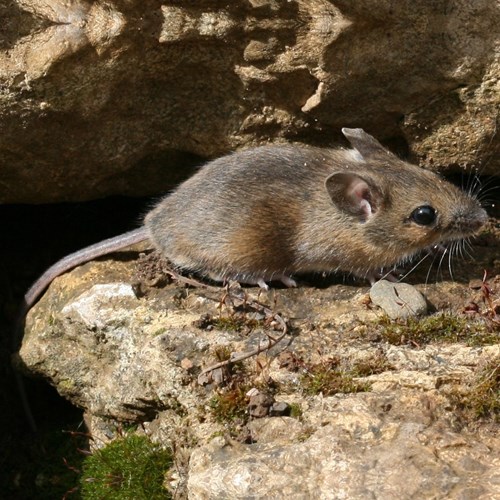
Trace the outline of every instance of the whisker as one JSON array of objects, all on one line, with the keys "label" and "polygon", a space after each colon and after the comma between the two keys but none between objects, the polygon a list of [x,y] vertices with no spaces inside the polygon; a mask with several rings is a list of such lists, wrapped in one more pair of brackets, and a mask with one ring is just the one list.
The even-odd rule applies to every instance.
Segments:
[{"label": "whisker", "polygon": [[384,275],[379,278],[379,280],[383,280],[388,276],[394,271],[396,270],[396,266],[393,266],[392,268],[387,271]]},{"label": "whisker", "polygon": [[429,255],[429,253],[426,253],[414,266],[399,279],[398,278],[398,282],[400,282],[403,280],[417,268]]},{"label": "whisker", "polygon": [[443,279],[442,269],[442,265],[443,261],[446,256],[446,254],[449,254],[449,248],[446,248],[443,253],[439,261],[437,273],[437,277],[439,280],[439,276]]},{"label": "whisker", "polygon": [[[431,260],[428,271],[426,275],[425,286],[427,286],[431,271],[438,255],[438,253],[436,252],[434,252],[432,262]],[[436,280],[437,282],[437,278],[436,276]],[[429,254],[430,253],[426,254],[429,255]]]},{"label": "whisker", "polygon": [[472,255],[467,247],[472,248],[468,240],[469,239],[464,239],[459,243],[460,257],[464,260],[469,259],[473,260],[473,256]]},{"label": "whisker", "polygon": [[465,240],[463,240],[457,243],[457,257],[459,252],[460,259],[465,260],[466,256]]},{"label": "whisker", "polygon": [[451,246],[450,252],[448,254],[448,268],[451,280],[452,281],[454,281],[452,267],[452,257],[454,252],[456,248],[455,242],[453,242]]},{"label": "whisker", "polygon": [[481,191],[482,186],[481,184],[481,180],[478,175],[477,172],[473,174],[471,171],[469,178],[469,181],[467,186],[465,190],[470,196],[474,196],[480,191]]},{"label": "whisker", "polygon": [[486,195],[489,195],[490,193],[498,191],[499,187],[497,185],[493,184],[492,185],[488,185],[482,186],[480,190],[475,193],[472,193],[472,196],[481,201],[485,199]]},{"label": "whisker", "polygon": [[[492,176],[486,176],[488,177],[478,178],[478,182],[474,184],[479,187],[481,191],[486,188],[492,186],[490,185],[494,184],[495,180]],[[474,194],[477,192],[473,191],[471,192]]]}]

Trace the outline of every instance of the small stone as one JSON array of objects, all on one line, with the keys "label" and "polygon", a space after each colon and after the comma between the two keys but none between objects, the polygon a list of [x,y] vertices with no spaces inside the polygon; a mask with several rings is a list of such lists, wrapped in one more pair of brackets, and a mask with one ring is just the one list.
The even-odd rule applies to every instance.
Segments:
[{"label": "small stone", "polygon": [[224,381],[225,377],[224,374],[224,370],[221,368],[217,368],[213,370],[212,371],[212,381],[217,385],[222,385]]},{"label": "small stone", "polygon": [[290,406],[285,402],[275,402],[271,407],[269,413],[270,416],[284,416],[289,414],[290,412]]},{"label": "small stone", "polygon": [[187,358],[185,358],[181,360],[181,366],[184,370],[188,371],[192,369],[194,365],[193,364],[191,360]]},{"label": "small stone", "polygon": [[201,315],[198,319],[193,321],[192,324],[194,327],[204,330],[202,329],[209,330],[212,326],[213,318],[211,314],[206,313],[206,314]]},{"label": "small stone", "polygon": [[248,319],[257,321],[261,321],[265,319],[266,318],[265,314],[264,314],[260,312],[252,312],[254,313],[250,313],[247,315]]},{"label": "small stone", "polygon": [[204,386],[209,384],[213,381],[212,380],[211,372],[206,372],[208,373],[203,373],[199,375],[197,380],[199,385]]},{"label": "small stone", "polygon": [[267,416],[269,413],[270,408],[274,402],[274,398],[272,395],[264,393],[260,393],[250,398],[248,408],[250,416],[256,418],[261,418]]},{"label": "small stone", "polygon": [[370,290],[370,297],[373,303],[382,308],[391,319],[404,319],[424,315],[427,313],[427,304],[425,298],[416,288],[409,284],[405,283],[393,283],[386,280],[380,280],[374,284]]},{"label": "small stone", "polygon": [[198,384],[204,386],[210,384],[221,385],[224,381],[224,373],[221,367],[214,369],[207,372],[203,372],[197,377]]}]

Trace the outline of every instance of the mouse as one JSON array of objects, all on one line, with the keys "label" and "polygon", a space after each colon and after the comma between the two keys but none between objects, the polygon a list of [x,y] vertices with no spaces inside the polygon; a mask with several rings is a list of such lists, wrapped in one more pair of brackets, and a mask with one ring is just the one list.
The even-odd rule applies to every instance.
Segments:
[{"label": "mouse", "polygon": [[476,233],[489,218],[475,195],[465,192],[433,172],[404,161],[381,145],[376,139],[360,128],[343,128],[342,132],[353,149],[338,148],[334,149],[291,144],[259,146],[232,153],[207,163],[195,174],[158,202],[146,216],[142,227],[95,244],[67,256],[48,269],[26,293],[22,315],[27,313],[55,277],[85,262],[147,240],[179,270],[187,270],[218,282],[231,280],[268,289],[268,282],[280,281],[286,286],[296,286],[295,276],[304,273],[343,272],[367,279],[373,284],[381,270],[403,264],[423,250],[469,237]]},{"label": "mouse", "polygon": [[[476,196],[465,192],[434,173],[404,161],[386,149],[373,137],[360,128],[343,128],[342,132],[353,147],[331,149],[300,145],[267,145],[235,152],[209,162],[195,174],[158,202],[146,216],[141,227],[121,235],[107,239],[66,256],[44,272],[26,293],[15,329],[14,347],[16,351],[24,328],[25,316],[54,278],[85,262],[146,240],[179,270],[187,270],[220,283],[231,280],[267,288],[269,282],[280,281],[286,286],[296,286],[295,276],[303,273],[344,272],[375,282],[381,270],[403,264],[423,250],[466,238],[476,233],[488,219]],[[24,408],[31,428],[37,430],[20,374],[17,378]]]},{"label": "mouse", "polygon": [[278,145],[253,148],[226,156],[207,164],[202,170],[184,183],[171,195],[164,198],[144,219],[153,245],[178,268],[190,270],[216,281],[233,280],[266,288],[269,281],[280,281],[287,286],[295,286],[296,274],[339,271],[366,278],[373,283],[380,269],[403,263],[425,248],[473,235],[486,221],[487,215],[477,200],[435,174],[403,161],[383,147],[376,139],[360,129],[343,128],[342,132],[354,149],[325,149],[294,145]]}]

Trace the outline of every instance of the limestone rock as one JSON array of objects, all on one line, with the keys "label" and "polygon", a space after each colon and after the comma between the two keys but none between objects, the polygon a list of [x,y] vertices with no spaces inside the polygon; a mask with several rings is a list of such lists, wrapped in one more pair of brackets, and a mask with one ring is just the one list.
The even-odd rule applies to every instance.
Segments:
[{"label": "limestone rock", "polygon": [[185,166],[241,147],[272,142],[297,141],[331,146],[341,139],[341,126],[360,126],[403,152],[407,149],[428,167],[481,167],[483,173],[498,174],[500,138],[496,132],[499,101],[498,35],[500,8],[495,0],[446,2],[370,0],[349,1],[343,0],[235,0],[219,6],[208,0],[186,5],[175,0],[162,2],[120,1],[4,0],[0,10],[0,203],[39,202],[93,199],[109,194],[140,194],[161,192],[186,175]]},{"label": "limestone rock", "polygon": [[[244,498],[377,498],[398,499],[425,498],[488,498],[495,495],[499,474],[496,468],[500,457],[498,436],[487,444],[473,438],[448,431],[444,433],[412,415],[401,421],[397,420],[406,402],[397,404],[395,394],[385,393],[386,405],[391,401],[397,405],[386,411],[376,410],[373,395],[365,395],[350,399],[329,398],[320,402],[314,411],[321,411],[328,419],[323,426],[302,442],[288,443],[277,439],[242,447],[218,437],[191,455],[188,489],[189,499]],[[267,423],[276,427],[275,422],[268,418]],[[288,426],[285,420],[281,427]]]},{"label": "limestone rock", "polygon": [[[100,446],[116,436],[121,422],[140,424],[138,431],[176,450],[177,473],[167,477],[170,486],[189,498],[404,498],[493,498],[498,488],[500,455],[498,423],[477,421],[470,429],[462,425],[450,395],[466,393],[483,367],[499,365],[500,344],[494,342],[473,346],[462,343],[390,343],[382,339],[376,325],[381,313],[363,299],[367,289],[343,284],[320,288],[310,286],[264,291],[248,287],[241,301],[225,289],[188,288],[175,282],[161,288],[144,284],[138,297],[132,285],[141,274],[140,261],[114,261],[111,257],[82,266],[56,279],[26,318],[25,339],[16,361],[29,373],[43,377],[65,397],[84,410],[86,424]],[[259,347],[280,334],[279,322],[250,307],[257,299],[283,318],[289,318],[290,333],[270,351],[262,351],[230,368],[220,365],[220,379],[201,386],[197,380],[201,370]],[[428,286],[428,297],[453,296],[455,312],[476,292],[464,285],[442,283]],[[315,371],[321,383],[334,372],[333,382],[346,375],[349,383],[347,392],[327,395],[328,385],[317,391],[303,382]],[[500,280],[491,280],[491,293],[499,292]],[[286,411],[287,416],[274,416],[274,408]],[[215,407],[225,394],[227,406]],[[288,355],[277,356],[286,348]]]}]

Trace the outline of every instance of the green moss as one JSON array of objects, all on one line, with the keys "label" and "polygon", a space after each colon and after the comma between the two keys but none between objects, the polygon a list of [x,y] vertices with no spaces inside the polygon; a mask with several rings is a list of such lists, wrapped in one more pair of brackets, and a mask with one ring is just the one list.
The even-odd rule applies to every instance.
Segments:
[{"label": "green moss", "polygon": [[353,364],[350,370],[351,374],[356,377],[365,377],[385,372],[391,370],[392,368],[391,364],[388,361],[384,354],[380,353],[376,353],[371,356],[365,359],[357,361]]},{"label": "green moss", "polygon": [[204,314],[197,320],[193,322],[194,326],[204,330],[216,328],[220,330],[235,332],[249,332],[259,326],[263,326],[265,322],[253,318],[249,318],[245,312],[235,311],[231,309],[228,314],[215,316],[211,314]]},{"label": "green moss", "polygon": [[321,393],[326,396],[332,395],[338,393],[348,393],[365,392],[369,390],[369,385],[365,383],[354,380],[358,373],[353,369],[346,369],[341,367],[338,360],[334,359],[330,359],[320,363],[307,367],[307,372],[301,377],[301,383],[306,393],[316,395]]},{"label": "green moss", "polygon": [[470,346],[485,345],[496,343],[499,339],[498,333],[489,330],[485,323],[468,319],[464,317],[447,314],[439,314],[420,319],[411,318],[403,322],[393,322],[386,318],[381,319],[378,323],[382,338],[386,341],[394,345],[399,345],[410,344],[418,346],[432,342],[463,342]]},{"label": "green moss", "polygon": [[470,422],[481,419],[486,420],[491,420],[496,423],[500,422],[500,358],[496,358],[488,363],[480,369],[474,377],[466,390],[455,390],[451,392],[450,398],[456,414],[465,422]]},{"label": "green moss", "polygon": [[225,433],[224,431],[217,431],[211,434],[209,439],[211,440],[217,437],[224,437]]},{"label": "green moss", "polygon": [[83,470],[80,482],[83,500],[105,499],[110,500],[122,500],[126,499],[143,500],[172,498],[163,485],[165,474],[173,463],[172,452],[154,444],[146,437],[132,434],[112,442],[108,445],[86,458],[83,465]]},{"label": "green moss", "polygon": [[211,324],[216,328],[227,331],[235,332],[239,332],[243,330],[252,330],[256,328],[260,323],[256,320],[247,318],[245,315],[239,315],[234,314],[234,315],[225,316],[221,316],[213,319]]},{"label": "green moss", "polygon": [[303,411],[299,403],[292,403],[288,406],[290,406],[290,417],[294,418],[299,419],[302,417],[303,413]]},{"label": "green moss", "polygon": [[118,432],[120,432],[123,434],[130,434],[136,432],[139,427],[140,426],[136,423],[123,423],[122,425],[121,423],[121,428],[122,429],[118,428]]}]

